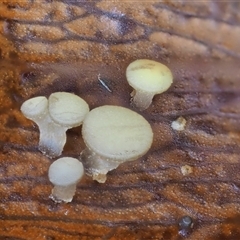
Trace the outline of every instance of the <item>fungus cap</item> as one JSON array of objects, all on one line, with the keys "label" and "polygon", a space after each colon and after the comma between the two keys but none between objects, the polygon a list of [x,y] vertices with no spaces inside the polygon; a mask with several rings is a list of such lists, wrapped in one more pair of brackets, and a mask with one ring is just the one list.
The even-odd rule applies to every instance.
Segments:
[{"label": "fungus cap", "polygon": [[81,179],[84,173],[84,169],[82,163],[78,160],[74,158],[68,157],[64,157],[55,161],[51,164],[48,172],[49,180],[55,185],[62,186],[66,186],[70,185],[75,184]]},{"label": "fungus cap", "polygon": [[67,127],[71,126],[72,127],[79,126],[82,122],[84,118],[89,111],[89,107],[87,103],[81,98],[76,95],[70,93],[64,92],[58,92],[51,94],[49,98],[49,113],[51,117],[55,122],[59,124]]},{"label": "fungus cap", "polygon": [[150,124],[139,114],[129,109],[123,107],[106,105],[96,108],[89,112],[89,113],[84,120],[82,130],[83,139],[89,149],[103,157],[120,162],[131,161],[145,154],[151,146],[153,139],[153,133]]},{"label": "fungus cap", "polygon": [[169,68],[163,64],[160,63],[152,60],[144,59],[139,59],[129,64],[127,68],[126,73],[127,80],[130,86],[131,86],[137,91],[149,92],[154,94],[161,93],[167,90],[171,85],[173,81],[173,77],[171,72]]},{"label": "fungus cap", "polygon": [[22,113],[27,117],[30,118],[35,118],[43,115],[47,110],[48,105],[48,101],[46,97],[42,96],[38,96],[25,101],[22,105],[21,108]]}]

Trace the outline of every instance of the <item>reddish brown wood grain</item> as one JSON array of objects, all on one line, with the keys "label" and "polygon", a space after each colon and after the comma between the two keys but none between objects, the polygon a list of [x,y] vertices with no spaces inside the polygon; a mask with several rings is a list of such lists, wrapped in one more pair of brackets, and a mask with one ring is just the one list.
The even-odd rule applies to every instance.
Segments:
[{"label": "reddish brown wood grain", "polygon": [[[232,2],[201,1],[197,2],[155,1],[136,2],[80,1],[1,1],[0,6],[0,193],[0,239],[35,239],[44,240],[65,239],[114,240],[157,239],[170,240],[185,239],[195,240],[240,239],[240,179],[239,175],[240,165],[240,73],[239,66],[240,50],[239,46],[240,32],[239,3]],[[91,109],[104,104],[114,104],[132,108],[129,101],[131,89],[126,82],[125,71],[127,64],[138,58],[148,58],[157,60],[166,64],[172,69],[174,76],[174,84],[166,93],[156,96],[150,108],[141,113],[150,123],[154,132],[154,142],[148,154],[137,161],[128,163],[109,173],[106,184],[99,184],[86,177],[80,183],[72,203],[66,204],[56,204],[49,197],[52,187],[47,178],[47,172],[52,160],[41,154],[37,149],[39,133],[36,125],[22,115],[19,109],[23,101],[31,97],[41,95],[47,96],[56,91],[65,91],[72,92],[84,98],[89,104]],[[67,131],[68,140],[62,156],[78,157],[84,146],[81,136],[81,126]],[[178,225],[181,218],[187,215],[194,220],[194,228],[185,235]],[[171,122],[181,115],[187,120],[185,132],[176,132],[171,127]],[[180,168],[185,165],[192,166],[192,173],[184,176]],[[113,92],[108,92],[97,80],[98,73]]]}]

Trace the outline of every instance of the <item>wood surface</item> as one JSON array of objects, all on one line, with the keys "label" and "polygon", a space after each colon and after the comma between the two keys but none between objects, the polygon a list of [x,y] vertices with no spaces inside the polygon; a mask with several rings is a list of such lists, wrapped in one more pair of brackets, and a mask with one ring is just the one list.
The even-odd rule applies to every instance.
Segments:
[{"label": "wood surface", "polygon": [[[199,240],[240,240],[240,71],[239,67],[240,51],[240,4],[236,1],[118,1],[9,1],[1,0],[0,5],[0,176],[0,239],[15,240],[25,239],[32,240],[139,240],[178,240],[182,239]],[[42,95],[47,96],[56,91],[72,92],[87,100],[91,109],[106,104],[121,105],[132,109],[130,102],[131,87],[126,83],[125,72],[128,63],[139,58],[148,58],[165,63],[174,73],[174,83],[166,93],[155,97],[150,108],[141,113],[150,123],[154,132],[154,139],[152,147],[148,153],[140,159],[123,165],[108,174],[108,178],[105,184],[100,184],[85,176],[78,186],[76,195],[70,204],[55,204],[49,197],[52,187],[47,177],[48,167],[54,159],[47,158],[37,150],[39,132],[37,126],[21,114],[20,107],[23,102],[31,97]],[[84,146],[81,136],[81,126],[67,131],[68,141],[61,156],[78,157]],[[187,120],[186,129],[180,133],[172,129],[170,123],[181,115]],[[181,229],[178,224],[184,216],[190,216],[194,223],[193,228]],[[181,173],[181,166],[189,165],[193,171],[185,176]],[[113,92],[108,92],[98,81],[98,74]]]}]

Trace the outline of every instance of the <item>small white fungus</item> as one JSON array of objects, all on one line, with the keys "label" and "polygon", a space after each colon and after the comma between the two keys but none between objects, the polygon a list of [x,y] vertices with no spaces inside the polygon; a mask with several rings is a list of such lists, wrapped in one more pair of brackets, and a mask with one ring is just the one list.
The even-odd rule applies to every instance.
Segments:
[{"label": "small white fungus", "polygon": [[140,111],[144,110],[148,108],[152,102],[154,95],[162,93],[166,91],[171,85],[173,81],[173,77],[170,69],[166,66],[158,62],[152,60],[144,59],[140,59],[133,62],[127,67],[126,72],[126,77],[129,84],[131,86],[135,89],[131,94],[133,98],[133,103]]},{"label": "small white fungus", "polygon": [[106,174],[110,171],[118,167],[121,163],[134,160],[144,155],[150,149],[153,139],[153,133],[150,124],[139,114],[129,109],[123,107],[106,105],[96,108],[89,112],[84,120],[82,128],[82,133],[83,139],[87,147],[81,154],[81,160],[84,165],[86,173],[91,176],[100,183],[104,183],[106,180]]},{"label": "small white fungus", "polygon": [[50,182],[55,186],[52,190],[52,194],[50,196],[51,200],[52,199],[56,202],[71,202],[75,194],[77,183],[80,181],[84,174],[84,169],[82,163],[78,160],[74,158],[68,157],[63,157],[53,162],[50,166],[48,173],[49,178]]}]

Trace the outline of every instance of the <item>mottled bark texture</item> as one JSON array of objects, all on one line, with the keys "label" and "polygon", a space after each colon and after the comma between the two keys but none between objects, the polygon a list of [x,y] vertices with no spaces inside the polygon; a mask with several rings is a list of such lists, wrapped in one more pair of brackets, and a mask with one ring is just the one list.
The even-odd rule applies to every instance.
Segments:
[{"label": "mottled bark texture", "polygon": [[[61,239],[118,240],[153,239],[174,240],[186,238],[191,240],[240,239],[240,71],[239,67],[240,53],[240,4],[236,1],[106,1],[23,1],[8,1],[2,0],[0,4],[0,122],[0,239],[11,239],[48,240]],[[33,96],[42,95],[46,96],[55,91],[64,91],[73,92],[86,100],[92,108],[105,104],[116,104],[131,108],[130,101],[130,89],[125,78],[125,70],[128,63],[138,58],[148,58],[166,63],[174,74],[174,83],[170,90],[163,94],[155,97],[150,108],[142,113],[152,126],[154,133],[154,143],[148,154],[137,161],[124,164],[110,173],[105,184],[98,184],[86,176],[79,185],[73,202],[69,204],[55,204],[49,197],[52,187],[47,178],[47,171],[51,161],[37,150],[39,133],[35,124],[24,117],[19,110],[22,102]],[[84,148],[80,127],[68,131],[68,140],[62,155],[77,157]],[[182,115],[187,121],[185,130],[179,133],[171,128],[171,122]],[[179,223],[184,216],[190,216],[194,223],[193,227],[179,227]],[[98,81],[98,74],[112,91],[107,91]],[[181,167],[190,166],[189,174],[182,174]]]}]

